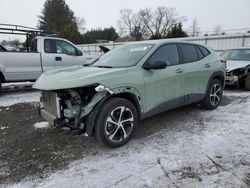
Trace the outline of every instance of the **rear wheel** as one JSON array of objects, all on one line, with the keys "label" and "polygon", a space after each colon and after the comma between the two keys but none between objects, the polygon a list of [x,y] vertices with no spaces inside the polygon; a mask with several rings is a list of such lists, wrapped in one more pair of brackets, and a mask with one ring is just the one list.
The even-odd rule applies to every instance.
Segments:
[{"label": "rear wheel", "polygon": [[249,73],[245,81],[245,88],[246,90],[250,90],[250,75]]},{"label": "rear wheel", "polygon": [[218,107],[222,99],[223,91],[223,89],[221,81],[217,79],[213,79],[210,83],[205,97],[201,103],[202,107],[203,107],[210,110],[214,109]]},{"label": "rear wheel", "polygon": [[131,102],[125,99],[119,98],[111,98],[103,104],[98,114],[96,123],[95,128],[95,136],[98,141],[102,144],[112,148],[119,147],[123,145],[128,142],[131,138],[135,130],[136,124],[137,126],[138,118],[136,109],[134,106]]}]

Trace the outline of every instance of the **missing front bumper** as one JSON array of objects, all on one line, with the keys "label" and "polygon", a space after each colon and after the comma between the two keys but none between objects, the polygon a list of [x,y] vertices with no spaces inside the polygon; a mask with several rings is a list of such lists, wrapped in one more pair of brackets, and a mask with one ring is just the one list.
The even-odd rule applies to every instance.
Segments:
[{"label": "missing front bumper", "polygon": [[226,85],[234,85],[238,84],[239,80],[240,79],[236,76],[226,76]]}]

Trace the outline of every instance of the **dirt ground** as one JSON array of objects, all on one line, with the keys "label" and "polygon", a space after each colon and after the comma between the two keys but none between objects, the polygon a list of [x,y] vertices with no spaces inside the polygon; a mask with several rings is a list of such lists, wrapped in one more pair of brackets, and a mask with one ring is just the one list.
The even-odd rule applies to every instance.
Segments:
[{"label": "dirt ground", "polygon": [[[151,180],[149,183],[140,183],[137,176],[125,171],[126,163],[117,173],[121,175],[109,185],[104,181],[99,185],[97,179],[95,184],[88,184],[87,179],[84,185],[94,187],[101,185],[100,187],[130,187],[129,183],[138,182],[132,185],[143,187],[189,187],[205,185],[205,187],[215,187],[219,186],[234,187],[250,187],[250,153],[249,146],[239,146],[244,149],[236,149],[237,153],[233,153],[234,150],[228,151],[228,143],[225,144],[225,148],[215,149],[206,140],[208,133],[212,135],[216,129],[208,128],[207,122],[212,121],[211,118],[215,112],[206,111],[194,105],[184,107],[164,113],[149,119],[140,122],[135,135],[131,142],[119,149],[111,150],[99,145],[94,138],[89,138],[82,136],[74,136],[60,129],[36,129],[33,125],[37,122],[43,121],[39,116],[35,106],[35,102],[27,102],[15,104],[11,106],[4,106],[0,107],[0,187],[10,186],[17,187],[33,187],[39,186],[50,187],[59,183],[51,183],[50,176],[58,172],[63,173],[72,170],[72,163],[82,160],[94,159],[103,161],[112,159],[114,163],[122,159],[128,162],[128,170],[130,162],[138,168],[140,172],[143,171],[144,177],[150,176]],[[223,108],[235,104],[243,105],[250,101],[250,94],[246,93],[242,96],[239,91],[227,91],[218,113],[224,114]],[[199,152],[199,142],[196,143],[195,139],[200,137],[201,134],[205,134],[204,141],[208,149],[204,149],[208,154],[210,150],[215,155],[205,154],[201,157],[195,159],[195,152]],[[237,130],[237,135],[244,139],[237,147],[241,144],[250,143],[250,128],[243,127]],[[97,175],[105,172],[101,172],[100,166],[89,168],[91,163],[86,163],[88,169],[78,176],[87,177],[84,175]],[[149,147],[156,152],[162,152],[161,157],[154,158],[154,162],[150,163],[152,154],[150,149],[145,149]],[[222,126],[218,129],[223,138],[227,135],[231,135],[231,130],[227,133],[227,127]],[[178,156],[174,159],[176,167],[168,166],[175,154]],[[184,160],[185,155],[190,155],[190,164],[185,164],[189,161]],[[143,163],[145,157],[145,164],[136,164],[141,162],[134,159],[137,155]],[[221,176],[220,183],[213,179],[215,175]],[[187,141],[178,146],[180,137]],[[109,162],[103,163],[105,171],[107,171]],[[19,182],[35,182],[35,184],[25,184]],[[243,114],[242,118],[247,118],[250,114]],[[179,169],[178,158],[182,163]],[[78,181],[74,181],[75,176],[72,180],[72,185]],[[68,187],[67,184],[61,184],[62,187]],[[221,121],[218,116],[214,121]],[[232,113],[232,111],[228,111],[223,115]],[[182,148],[182,156],[179,156]],[[222,146],[225,141],[221,140]],[[142,166],[147,167],[144,171]],[[191,152],[192,147],[196,148]],[[206,115],[212,113],[210,117]],[[235,147],[234,142],[231,147]],[[213,136],[210,141],[213,142]],[[49,183],[43,183],[44,180]],[[133,156],[130,160],[129,156]],[[100,181],[105,177],[103,176]]]}]

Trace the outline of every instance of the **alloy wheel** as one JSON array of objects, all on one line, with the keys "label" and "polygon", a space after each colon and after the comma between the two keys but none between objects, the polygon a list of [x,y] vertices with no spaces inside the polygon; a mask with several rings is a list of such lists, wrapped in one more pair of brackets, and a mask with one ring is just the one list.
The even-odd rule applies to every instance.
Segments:
[{"label": "alloy wheel", "polygon": [[105,126],[105,133],[108,139],[112,141],[113,142],[120,142],[127,138],[131,133],[133,129],[134,123],[134,116],[131,110],[127,107],[123,106],[120,106],[111,111],[111,112],[106,121]]},{"label": "alloy wheel", "polygon": [[210,102],[213,106],[217,106],[220,102],[222,93],[222,89],[220,85],[217,83],[215,83],[212,87],[210,93]]}]

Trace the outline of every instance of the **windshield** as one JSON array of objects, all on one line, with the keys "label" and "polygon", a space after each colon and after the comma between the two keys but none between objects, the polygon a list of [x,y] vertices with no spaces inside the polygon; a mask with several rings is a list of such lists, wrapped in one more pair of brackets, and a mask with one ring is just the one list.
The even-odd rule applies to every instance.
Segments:
[{"label": "windshield", "polygon": [[250,61],[250,49],[234,49],[232,50],[227,50],[221,53],[221,57],[226,60],[231,60],[246,61]]},{"label": "windshield", "polygon": [[103,56],[96,60],[92,66],[95,66],[107,68],[116,68],[129,67],[134,66],[139,63],[139,62],[149,51],[154,45],[152,44],[127,44],[116,48],[103,55]]}]

